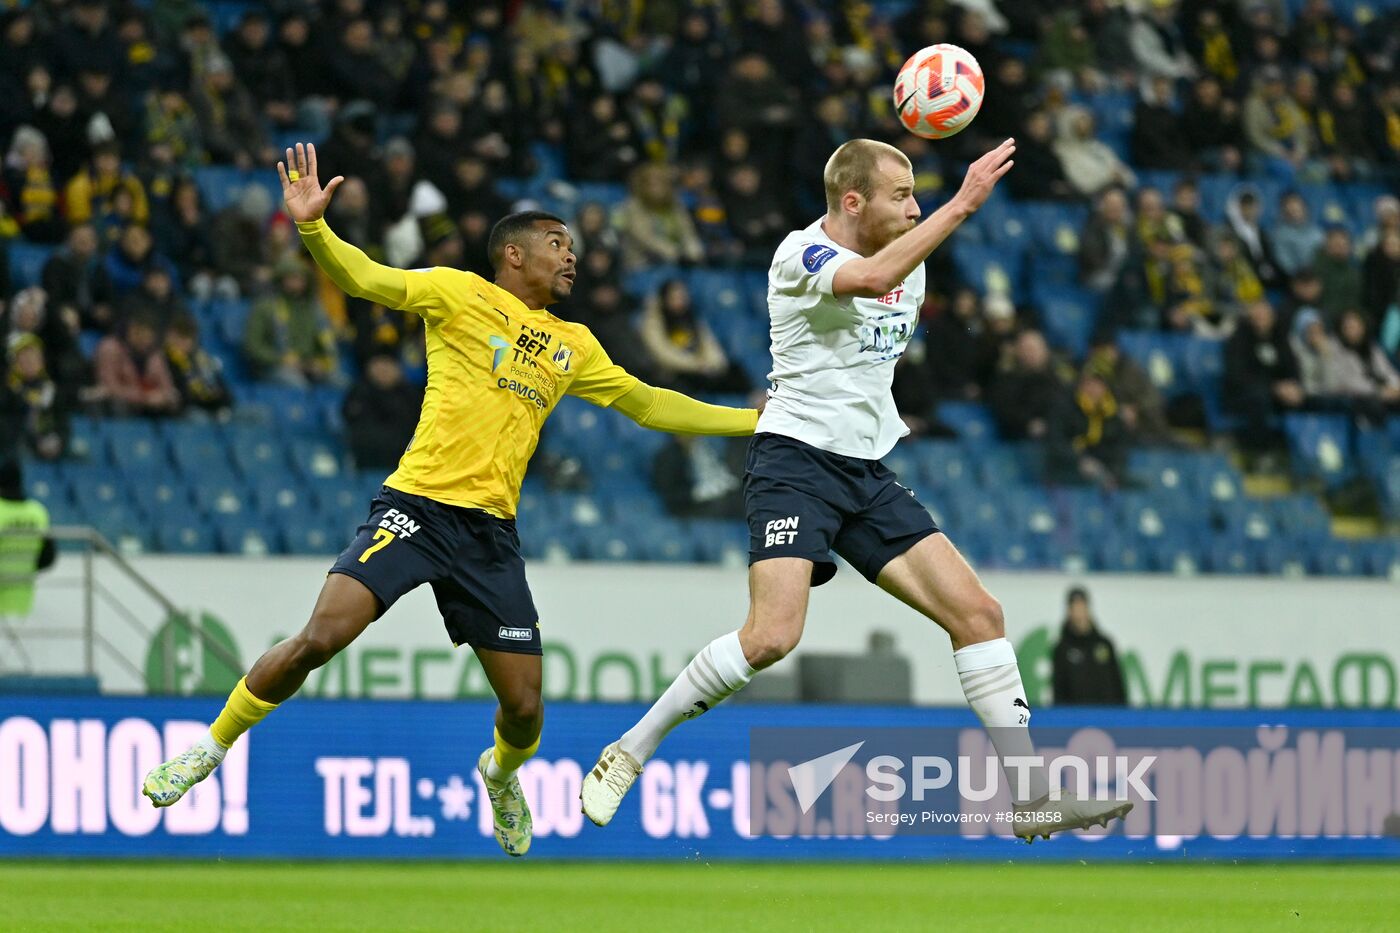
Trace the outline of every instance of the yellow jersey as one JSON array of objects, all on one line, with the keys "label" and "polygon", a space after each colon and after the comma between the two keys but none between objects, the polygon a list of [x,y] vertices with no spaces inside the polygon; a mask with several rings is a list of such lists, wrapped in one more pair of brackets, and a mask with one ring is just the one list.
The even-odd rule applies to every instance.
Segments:
[{"label": "yellow jersey", "polygon": [[450,505],[480,509],[501,518],[514,517],[528,462],[536,448],[544,421],[566,393],[606,408],[640,383],[612,361],[586,326],[562,320],[544,310],[531,309],[511,293],[472,272],[442,267],[405,272],[408,293],[400,309],[420,314],[425,320],[428,377],[422,412],[413,437],[387,486]]}]

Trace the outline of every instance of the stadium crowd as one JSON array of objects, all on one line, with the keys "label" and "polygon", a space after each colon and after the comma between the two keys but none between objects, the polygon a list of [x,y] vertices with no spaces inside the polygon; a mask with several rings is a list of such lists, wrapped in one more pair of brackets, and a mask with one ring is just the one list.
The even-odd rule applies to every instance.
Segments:
[{"label": "stadium crowd", "polygon": [[[3,443],[44,460],[66,455],[72,415],[226,418],[248,383],[343,389],[348,448],[362,467],[391,465],[415,422],[423,354],[420,321],[340,294],[309,264],[267,181],[286,141],[317,140],[324,175],[347,175],[327,217],[334,230],[378,259],[402,267],[454,265],[490,276],[485,242],[492,223],[524,198],[567,209],[583,267],[573,298],[557,312],[590,325],[616,360],[647,380],[697,393],[749,393],[765,376],[727,351],[683,272],[694,269],[763,269],[780,237],[823,212],[822,167],[832,147],[855,135],[890,140],[910,157],[927,208],[955,191],[965,162],[1009,135],[1019,140],[1003,213],[1052,202],[1077,221],[1060,247],[1076,257],[1071,283],[1099,307],[1083,342],[1047,341],[1053,310],[954,261],[958,238],[931,259],[925,329],[899,367],[895,395],[916,435],[947,435],[937,405],[948,400],[986,403],[1003,437],[1042,444],[1050,482],[1119,486],[1131,448],[1182,443],[1179,428],[1206,428],[1199,401],[1167,399],[1116,338],[1125,330],[1186,334],[1223,343],[1226,436],[1267,466],[1281,446],[1278,415],[1302,409],[1347,412],[1366,425],[1400,413],[1400,201],[1385,192],[1400,189],[1400,6],[1312,0],[1083,0],[1050,6],[1019,0],[880,2],[479,2],[339,0],[203,4],[189,0],[35,0],[0,17],[0,241],[51,247],[35,281],[26,283],[0,252]],[[946,40],[972,51],[986,71],[986,106],[964,134],[935,144],[902,131],[887,95],[894,71],[914,48]],[[725,452],[683,442],[663,455],[712,476],[730,476]],[[1335,186],[1366,193],[1343,216],[1322,216],[1305,193]],[[226,169],[264,173],[211,208],[208,177]],[[235,340],[208,341],[226,323],[194,309],[244,307]],[[1129,109],[1112,127],[1098,125],[1108,99]],[[721,480],[714,499],[732,504],[733,482]]]}]

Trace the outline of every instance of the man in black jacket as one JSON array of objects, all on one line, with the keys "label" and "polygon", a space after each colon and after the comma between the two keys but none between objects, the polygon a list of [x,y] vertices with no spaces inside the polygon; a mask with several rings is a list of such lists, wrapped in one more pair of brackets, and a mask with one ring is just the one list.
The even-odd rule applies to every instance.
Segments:
[{"label": "man in black jacket", "polygon": [[1297,361],[1284,330],[1277,326],[1274,310],[1267,300],[1258,300],[1248,306],[1244,320],[1227,342],[1224,351],[1224,396],[1227,406],[1242,418],[1243,424],[1237,434],[1243,447],[1252,452],[1267,451],[1277,445],[1278,434],[1273,425],[1274,416],[1285,411],[1299,408],[1304,400]]},{"label": "man in black jacket", "polygon": [[364,369],[364,378],[347,393],[343,407],[349,443],[357,467],[364,469],[388,469],[394,467],[413,435],[422,403],[422,390],[406,382],[399,361],[389,354],[377,354],[367,359]]},{"label": "man in black jacket", "polygon": [[1053,651],[1053,679],[1054,701],[1056,705],[1126,705],[1127,700],[1123,677],[1113,643],[1098,630],[1090,611],[1087,591],[1081,587],[1073,587],[1068,593],[1066,614],[1060,638]]}]

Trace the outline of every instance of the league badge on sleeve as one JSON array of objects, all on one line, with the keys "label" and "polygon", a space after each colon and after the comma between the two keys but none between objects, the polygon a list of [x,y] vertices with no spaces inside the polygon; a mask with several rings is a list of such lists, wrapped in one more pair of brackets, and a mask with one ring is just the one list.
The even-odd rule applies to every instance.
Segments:
[{"label": "league badge on sleeve", "polygon": [[811,273],[816,273],[831,259],[837,255],[837,251],[830,246],[819,244],[813,244],[805,249],[802,256],[803,266]]},{"label": "league badge on sleeve", "polygon": [[561,343],[555,352],[552,357],[552,362],[561,372],[566,373],[570,372],[573,350],[566,345]]}]

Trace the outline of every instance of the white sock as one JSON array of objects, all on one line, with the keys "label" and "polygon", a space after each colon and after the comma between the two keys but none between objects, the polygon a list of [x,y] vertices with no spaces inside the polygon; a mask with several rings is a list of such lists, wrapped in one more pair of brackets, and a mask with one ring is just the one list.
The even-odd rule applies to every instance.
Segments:
[{"label": "white sock", "polygon": [[195,744],[220,762],[224,759],[227,749],[220,745],[215,739],[211,731],[204,734]]},{"label": "white sock", "polygon": [[1030,714],[1013,647],[1005,637],[964,647],[954,653],[955,666],[967,701],[986,729],[1001,761],[1015,802],[1024,803],[1037,801],[1049,794],[1045,768],[1031,768],[1026,793],[1017,794],[1016,768],[1006,768],[1008,758],[1034,756],[1035,752],[1028,728]]},{"label": "white sock", "polygon": [[508,770],[500,765],[496,760],[494,753],[488,757],[485,769],[486,777],[493,782],[501,782],[509,779],[519,769],[512,769]]},{"label": "white sock", "polygon": [[650,758],[666,735],[682,721],[701,715],[746,685],[756,672],[746,661],[737,631],[717,638],[699,652],[637,724],[622,737],[619,743],[621,749],[643,763]]}]

